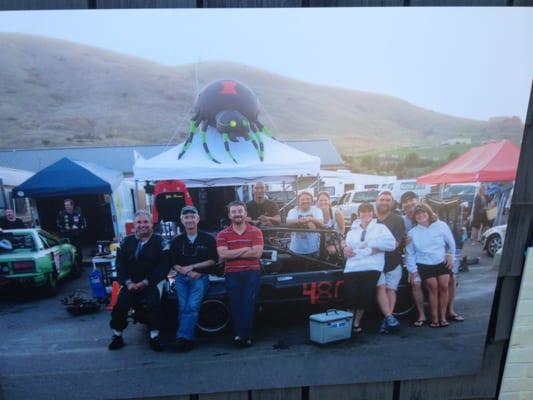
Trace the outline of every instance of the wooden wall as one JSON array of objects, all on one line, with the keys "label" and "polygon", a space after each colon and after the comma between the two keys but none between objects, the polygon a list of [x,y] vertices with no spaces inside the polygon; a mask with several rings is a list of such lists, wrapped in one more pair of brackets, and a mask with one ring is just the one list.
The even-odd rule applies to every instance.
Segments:
[{"label": "wooden wall", "polygon": [[[533,398],[526,390],[532,390],[533,364],[533,316],[531,312],[533,301],[533,272],[530,265],[527,283],[523,284],[522,301],[515,319],[515,313],[525,262],[524,250],[533,244],[533,157],[530,152],[533,148],[533,96],[529,104],[516,184],[507,233],[514,240],[507,240],[505,244],[495,297],[482,369],[478,375],[451,378],[389,382],[367,384],[288,388],[280,389],[168,397],[164,399],[189,400],[308,400],[331,399],[341,400],[358,399],[394,400],[423,399],[486,399],[497,398],[500,390],[503,399]],[[129,8],[201,8],[224,7],[276,7],[411,6],[533,6],[533,0],[307,0],[0,0],[0,10],[78,9]],[[509,359],[502,386],[501,382],[506,359]],[[509,352],[509,345],[514,321],[515,327]],[[529,346],[525,353],[520,346]]]}]

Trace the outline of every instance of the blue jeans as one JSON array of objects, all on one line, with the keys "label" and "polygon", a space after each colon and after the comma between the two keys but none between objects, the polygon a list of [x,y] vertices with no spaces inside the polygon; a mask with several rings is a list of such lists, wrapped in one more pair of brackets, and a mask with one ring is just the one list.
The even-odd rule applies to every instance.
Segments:
[{"label": "blue jeans", "polygon": [[246,271],[225,273],[225,282],[230,301],[230,305],[233,322],[234,335],[244,339],[250,338],[251,334],[256,302],[260,281],[260,271],[252,270]]},{"label": "blue jeans", "polygon": [[185,275],[177,274],[175,283],[179,310],[179,327],[176,337],[188,340],[195,340],[195,330],[201,304],[205,294],[209,286],[209,277],[207,273],[197,279],[193,279]]}]

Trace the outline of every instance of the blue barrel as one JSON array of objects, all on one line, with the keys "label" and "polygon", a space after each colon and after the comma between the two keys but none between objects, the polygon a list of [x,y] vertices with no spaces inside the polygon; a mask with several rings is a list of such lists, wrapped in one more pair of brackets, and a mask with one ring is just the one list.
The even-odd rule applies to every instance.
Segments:
[{"label": "blue barrel", "polygon": [[96,269],[91,272],[89,277],[92,294],[94,298],[106,298],[107,294],[105,286],[103,280],[103,276],[101,270]]}]

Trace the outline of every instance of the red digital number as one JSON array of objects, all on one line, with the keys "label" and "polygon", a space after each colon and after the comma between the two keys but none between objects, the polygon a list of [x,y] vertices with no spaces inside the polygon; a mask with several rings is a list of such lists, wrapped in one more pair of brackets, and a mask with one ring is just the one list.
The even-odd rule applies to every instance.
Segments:
[{"label": "red digital number", "polygon": [[316,304],[317,300],[317,284],[318,283],[315,282],[311,283],[304,283],[303,286],[303,293],[302,291],[303,296],[309,296],[310,302],[310,304]]}]

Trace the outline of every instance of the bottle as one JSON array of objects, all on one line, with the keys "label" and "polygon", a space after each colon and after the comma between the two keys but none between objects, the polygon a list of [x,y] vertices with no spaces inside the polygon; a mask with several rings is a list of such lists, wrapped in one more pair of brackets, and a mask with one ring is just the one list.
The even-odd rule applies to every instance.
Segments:
[{"label": "bottle", "polygon": [[104,299],[107,298],[107,294],[103,280],[103,276],[101,271],[95,268],[91,273],[89,277],[92,294],[94,298]]}]

